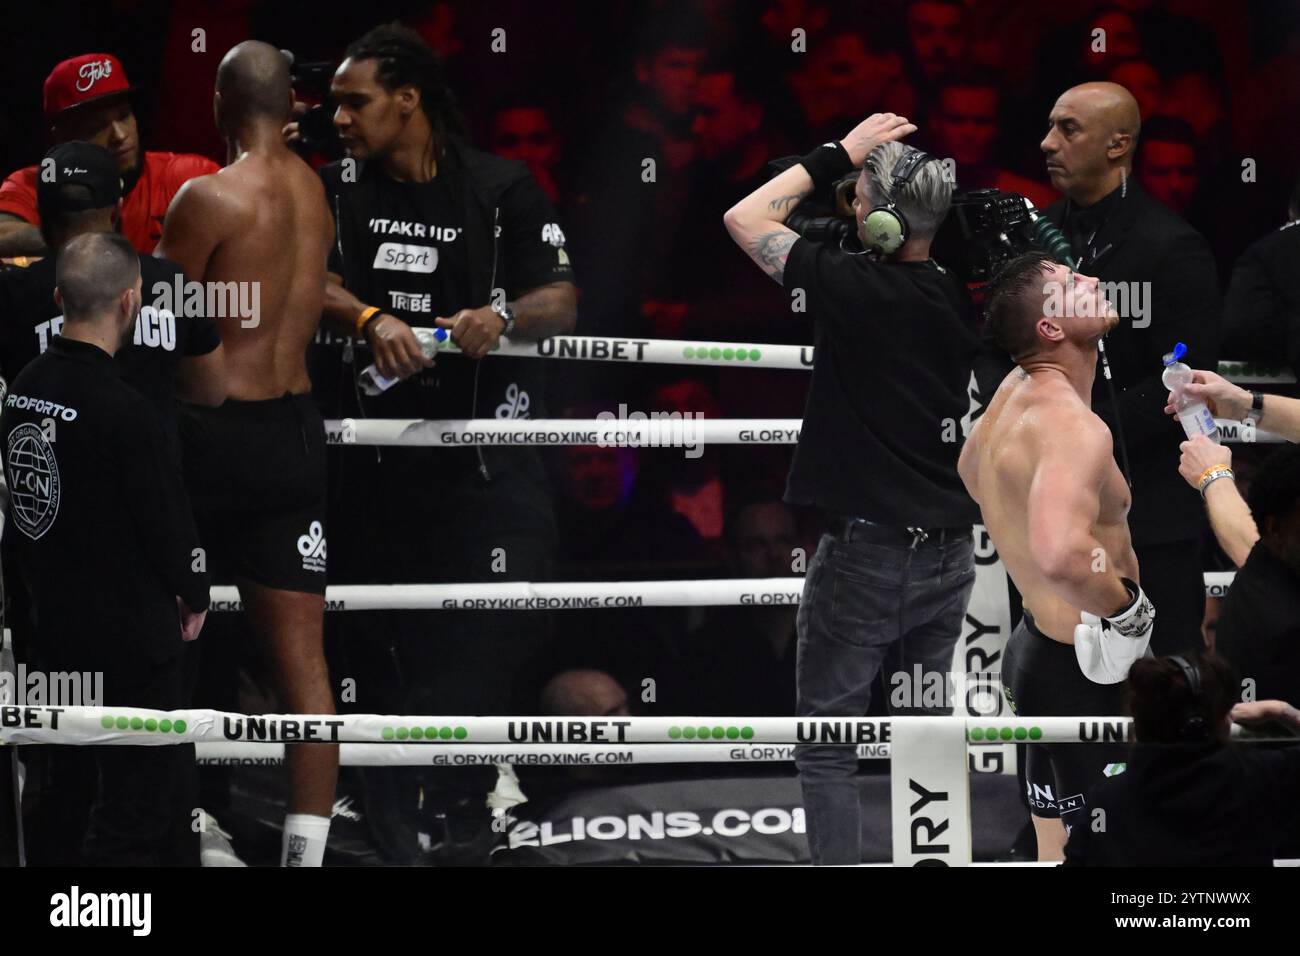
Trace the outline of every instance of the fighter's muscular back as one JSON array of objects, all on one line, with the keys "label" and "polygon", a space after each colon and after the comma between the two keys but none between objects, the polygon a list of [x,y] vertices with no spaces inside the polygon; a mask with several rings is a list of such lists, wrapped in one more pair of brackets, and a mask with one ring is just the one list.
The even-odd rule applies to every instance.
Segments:
[{"label": "fighter's muscular back", "polygon": [[321,320],[328,250],[333,238],[333,225],[320,180],[305,162],[279,144],[270,144],[266,149],[247,152],[217,173],[191,180],[179,191],[169,208],[157,254],[176,260],[189,279],[210,283],[257,283],[259,313],[251,319],[235,315],[217,318],[229,369],[229,398],[250,401],[278,398],[285,393],[303,394],[311,389],[304,356]]},{"label": "fighter's muscular back", "polygon": [[1132,497],[1113,456],[1113,441],[1107,425],[1093,413],[1063,375],[1046,371],[1031,375],[1017,368],[1004,379],[984,415],[977,421],[962,452],[958,468],[980,507],[993,543],[1040,631],[1061,643],[1072,644],[1081,609],[1069,601],[1067,581],[1091,574],[1117,575],[1138,581],[1138,566],[1126,520]]}]

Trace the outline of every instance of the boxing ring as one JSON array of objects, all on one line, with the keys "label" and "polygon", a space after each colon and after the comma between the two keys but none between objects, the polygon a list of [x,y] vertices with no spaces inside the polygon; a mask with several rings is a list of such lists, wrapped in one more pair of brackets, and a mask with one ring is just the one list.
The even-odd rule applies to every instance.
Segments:
[{"label": "boxing ring", "polygon": [[[202,761],[224,757],[238,760],[246,752],[269,756],[266,748],[294,744],[339,743],[343,765],[432,766],[526,762],[530,756],[553,756],[561,766],[573,755],[605,754],[616,759],[590,761],[590,765],[729,759],[721,753],[761,750],[788,752],[799,742],[839,746],[889,745],[893,864],[955,866],[973,863],[968,748],[1011,743],[1085,745],[1090,742],[1121,742],[1131,739],[1132,721],[1115,717],[985,718],[955,716],[834,719],[755,717],[635,717],[595,718],[353,715],[244,715],[205,710],[157,711],[127,708],[0,706],[0,743],[149,746],[195,743]],[[1246,740],[1266,740],[1234,727],[1234,736]]]},{"label": "boxing ring", "polygon": [[[1054,743],[1125,742],[1131,737],[1131,720],[1114,716],[1030,718],[974,713],[942,717],[845,718],[709,717],[621,717],[615,718],[347,715],[245,715],[198,709],[164,712],[130,708],[26,706],[0,703],[0,745],[40,744],[161,746],[192,742],[203,765],[281,762],[285,744],[338,743],[344,766],[435,766],[502,765],[597,766],[670,763],[727,763],[793,760],[795,744],[854,746],[860,759],[889,759],[894,865],[971,865],[972,861],[970,777],[992,769],[978,754],[988,749]],[[788,606],[798,604],[803,578],[794,575],[780,578],[617,582],[505,582],[328,586],[326,611],[409,610],[538,610],[745,605]],[[628,447],[687,447],[696,444],[792,444],[798,441],[800,419],[694,419],[670,412],[618,420],[335,420],[325,423],[330,444],[460,447],[479,445],[604,445]],[[493,355],[664,364],[811,369],[814,350],[799,346],[560,336],[537,343],[501,343]],[[1237,381],[1294,383],[1289,374],[1230,363],[1220,369]],[[1236,422],[1219,423],[1227,441],[1279,441],[1277,437]],[[241,609],[236,588],[217,586],[210,591],[214,613]],[[1231,586],[1232,572],[1205,574],[1206,595],[1220,596]],[[1234,726],[1234,735],[1243,740],[1259,739]],[[967,689],[954,665],[958,696]],[[995,772],[1008,772],[1010,761],[997,761]],[[439,349],[457,351],[443,336]]]}]

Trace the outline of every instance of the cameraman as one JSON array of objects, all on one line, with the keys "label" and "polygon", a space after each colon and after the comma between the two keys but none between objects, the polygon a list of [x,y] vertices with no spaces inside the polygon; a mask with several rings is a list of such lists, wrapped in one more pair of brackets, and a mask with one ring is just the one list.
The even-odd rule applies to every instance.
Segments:
[{"label": "cameraman", "polygon": [[[978,342],[963,318],[963,294],[950,275],[929,258],[930,242],[950,206],[951,188],[936,161],[896,141],[917,130],[906,118],[889,113],[869,116],[841,141],[819,147],[729,210],[723,219],[734,240],[814,318],[816,358],[801,434],[787,483],[786,502],[821,508],[830,522],[807,572],[797,623],[797,712],[800,716],[859,717],[867,711],[872,687],[887,657],[904,673],[948,674],[975,575],[971,529],[979,514],[956,473],[960,420],[968,406],[966,388]],[[835,746],[802,746],[796,749],[814,864],[860,863],[860,815],[854,750]],[[808,195],[827,196],[834,181],[859,168],[853,207],[859,237],[874,257],[808,242],[783,224],[793,207]],[[899,228],[880,230],[886,206]]]},{"label": "cameraman", "polygon": [[1268,700],[1232,706],[1237,688],[1230,666],[1223,659],[1211,654],[1139,659],[1128,674],[1128,701],[1137,744],[1130,748],[1125,772],[1096,783],[1087,799],[1095,820],[1072,828],[1064,862],[1068,866],[1270,866],[1280,850],[1289,849],[1296,821],[1295,807],[1300,798],[1300,745],[1236,747],[1230,743],[1231,722],[1274,724],[1292,735],[1300,731],[1300,713],[1282,700]]}]

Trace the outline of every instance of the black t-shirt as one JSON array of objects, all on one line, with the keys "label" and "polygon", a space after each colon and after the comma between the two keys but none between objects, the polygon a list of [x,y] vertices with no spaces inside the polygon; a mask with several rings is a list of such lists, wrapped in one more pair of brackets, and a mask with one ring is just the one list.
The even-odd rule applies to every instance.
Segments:
[{"label": "black t-shirt", "polygon": [[1300,745],[1286,745],[1273,750],[1260,745],[1180,745],[1132,746],[1125,772],[1096,783],[1087,796],[1088,807],[1106,812],[1104,828],[1082,823],[1071,827],[1065,858],[1066,865],[1106,866],[1270,866],[1277,854],[1290,852],[1296,825],[1295,805],[1300,798]]},{"label": "black t-shirt", "polygon": [[[433,327],[435,317],[451,318],[462,309],[483,307],[482,290],[472,289],[464,219],[463,178],[450,166],[426,183],[400,183],[376,172],[375,202],[368,221],[367,247],[360,254],[370,266],[370,303],[416,327]],[[570,269],[556,266],[557,247],[563,242],[551,205],[530,178],[516,188],[501,231],[497,282],[502,285],[508,258],[510,284],[503,287],[511,300],[527,289],[573,277]],[[471,418],[475,375],[480,363],[452,353],[441,353],[436,364],[364,403],[370,418]],[[482,361],[479,416],[541,417],[541,389],[521,381],[511,390],[510,383],[520,378],[518,362],[527,361],[530,375],[540,374],[539,360],[514,360],[492,357]],[[342,264],[334,247],[329,271],[342,274]]]},{"label": "black t-shirt", "polygon": [[[414,327],[435,328],[435,317],[450,317],[463,308],[472,307],[463,206],[453,191],[452,178],[445,169],[440,175],[425,183],[399,182],[376,172],[373,206],[368,211],[364,248],[348,252],[369,264],[370,290],[356,290],[364,300]],[[457,355],[439,354],[437,364],[364,401],[366,417],[449,419],[469,418],[472,399],[474,363]],[[474,467],[478,460],[471,449],[403,449],[386,454],[388,471],[443,474]],[[337,244],[332,246],[328,269],[338,275],[344,272]],[[358,369],[374,361],[368,349],[359,349]],[[437,453],[437,467],[430,469],[426,458]],[[364,467],[372,464],[367,457],[353,464]]]},{"label": "black t-shirt", "polygon": [[961,292],[952,276],[931,261],[882,264],[799,238],[791,247],[783,281],[787,293],[804,290],[807,312],[814,319],[816,357],[799,440],[787,484],[786,501],[892,526],[955,527],[978,522],[978,509],[965,490],[956,469],[962,438],[960,422],[969,409],[968,388],[978,339],[964,319]]},{"label": "black t-shirt", "polygon": [[[466,222],[473,186],[470,170],[450,160],[430,182],[400,184],[373,167],[365,171],[367,206],[360,215],[348,209],[349,186],[338,187],[345,215],[329,263],[330,271],[346,277],[350,292],[415,327],[434,327],[436,317],[452,318],[459,310],[486,306],[495,287],[511,302],[533,288],[574,278],[553,205],[531,176],[521,176],[494,197],[497,220]],[[342,347],[332,342],[320,345],[312,354],[314,390],[329,413],[343,417],[448,419],[545,417],[543,363],[540,359],[491,356],[477,362],[456,353],[441,351],[435,365],[373,397],[359,398],[341,361]],[[432,480],[454,482],[481,473],[482,448],[386,448],[380,456],[348,454],[348,474],[359,473],[363,482],[382,481],[427,488]],[[543,468],[535,450],[521,447],[494,449],[493,472],[507,459],[510,467],[540,477]],[[359,348],[355,359],[358,369],[373,361],[368,348]],[[361,230],[347,229],[347,222],[363,222]]]},{"label": "black t-shirt", "polygon": [[1300,702],[1300,577],[1261,543],[1257,543],[1236,575],[1223,603],[1216,630],[1216,650],[1233,664],[1239,678],[1253,680],[1254,699],[1282,699],[1293,703]]},{"label": "black t-shirt", "polygon": [[35,638],[59,662],[113,662],[135,652],[154,662],[174,658],[182,649],[176,595],[195,611],[208,607],[208,576],[193,564],[198,541],[185,492],[160,421],[149,402],[122,381],[119,367],[107,353],[93,345],[58,337],[11,382],[0,417],[0,442],[10,494],[4,534],[6,550],[30,594]]},{"label": "black t-shirt", "polygon": [[[167,301],[174,302],[177,278],[184,288],[185,278],[179,267],[168,259],[140,256],[143,305],[131,338],[117,351],[116,360],[122,380],[140,392],[160,414],[169,437],[176,439],[175,383],[178,365],[183,358],[208,354],[222,342],[217,327],[207,315],[193,314],[189,303],[181,315],[148,304],[161,299],[158,283],[170,290]],[[63,317],[53,298],[56,259],[49,256],[20,271],[5,273],[0,279],[0,370],[7,382],[13,383],[21,370],[46,350],[63,325]]]}]

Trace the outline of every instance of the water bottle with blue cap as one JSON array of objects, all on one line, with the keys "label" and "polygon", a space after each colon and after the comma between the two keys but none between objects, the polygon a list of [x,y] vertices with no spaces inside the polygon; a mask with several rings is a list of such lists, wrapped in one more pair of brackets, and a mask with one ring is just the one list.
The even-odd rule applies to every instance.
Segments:
[{"label": "water bottle with blue cap", "polygon": [[1172,404],[1176,410],[1177,416],[1188,438],[1204,435],[1219,444],[1219,432],[1214,418],[1205,402],[1185,394],[1184,387],[1194,381],[1194,371],[1180,360],[1186,355],[1187,345],[1178,341],[1172,351],[1163,357],[1164,370],[1162,374],[1162,381],[1172,394]]},{"label": "water bottle with blue cap", "polygon": [[[358,384],[364,395],[373,396],[380,394],[399,382],[400,378],[389,378],[382,375],[373,363],[359,373]],[[441,342],[448,338],[447,330],[441,329],[415,328],[412,330],[426,357],[434,358]]]}]

